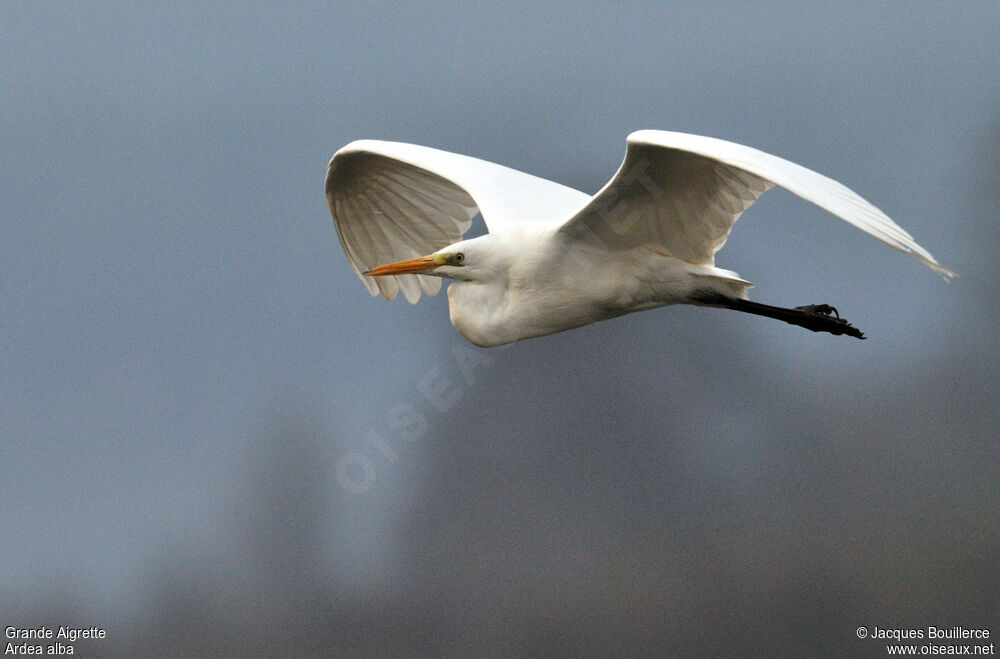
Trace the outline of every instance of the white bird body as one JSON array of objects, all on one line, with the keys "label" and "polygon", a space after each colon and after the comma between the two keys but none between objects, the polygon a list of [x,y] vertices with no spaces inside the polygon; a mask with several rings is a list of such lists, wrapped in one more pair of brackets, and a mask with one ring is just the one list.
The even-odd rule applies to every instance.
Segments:
[{"label": "white bird body", "polygon": [[488,347],[574,328],[624,314],[687,301],[692,292],[708,288],[720,288],[729,295],[740,295],[749,284],[732,273],[712,267],[694,265],[664,254],[658,254],[644,246],[613,252],[590,245],[582,245],[558,236],[557,230],[540,226],[536,229],[504,234],[490,234],[456,244],[453,248],[464,252],[467,263],[479,255],[478,247],[491,255],[492,277],[487,281],[458,279],[448,287],[450,318],[455,328],[473,344]]},{"label": "white bird body", "polygon": [[[456,280],[448,289],[451,324],[474,345],[491,346],[562,331],[628,313],[678,303],[721,306],[776,318],[817,331],[864,336],[824,306],[783,309],[746,301],[749,282],[714,265],[714,257],[740,213],[775,183],[821,206],[895,248],[910,253],[943,276],[954,276],[888,217],[846,187],[801,166],[750,148],[716,139],[661,131],[640,131],[630,136],[625,160],[614,178],[594,196],[489,162],[414,145],[364,140],[345,146],[331,159],[326,182],[328,201],[346,255],[370,291],[391,299],[400,289],[412,304],[422,292],[436,294],[442,276]],[[469,240],[460,240],[476,211],[481,212],[491,233]]]}]

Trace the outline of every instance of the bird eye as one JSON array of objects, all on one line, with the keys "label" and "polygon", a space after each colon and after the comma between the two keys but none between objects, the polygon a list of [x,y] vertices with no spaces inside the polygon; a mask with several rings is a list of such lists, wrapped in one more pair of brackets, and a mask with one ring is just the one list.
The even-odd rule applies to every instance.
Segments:
[{"label": "bird eye", "polygon": [[463,253],[459,252],[454,255],[454,263],[459,264],[463,263],[465,258]]}]

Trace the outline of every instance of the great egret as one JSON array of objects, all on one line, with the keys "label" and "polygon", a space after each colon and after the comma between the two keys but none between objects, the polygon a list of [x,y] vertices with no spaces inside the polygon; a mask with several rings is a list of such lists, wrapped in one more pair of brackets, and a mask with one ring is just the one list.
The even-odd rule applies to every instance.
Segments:
[{"label": "great egret", "polygon": [[[561,331],[632,312],[673,304],[722,307],[778,319],[812,330],[865,338],[828,304],[783,308],[748,301],[746,291],[752,284],[730,271],[715,267],[714,258],[740,214],[773,185],[778,185],[814,203],[900,251],[907,252],[946,278],[954,276],[886,215],[840,183],[779,157],[723,140],[675,132],[644,130],[629,135],[623,165],[595,196],[484,160],[416,145],[372,140],[354,141],[336,152],[329,164],[325,188],[338,236],[350,263],[370,292],[392,300],[400,289],[410,303],[439,291],[442,277],[456,280],[448,289],[451,324],[473,344],[489,347]],[[489,234],[461,241],[477,211],[483,215]]]}]

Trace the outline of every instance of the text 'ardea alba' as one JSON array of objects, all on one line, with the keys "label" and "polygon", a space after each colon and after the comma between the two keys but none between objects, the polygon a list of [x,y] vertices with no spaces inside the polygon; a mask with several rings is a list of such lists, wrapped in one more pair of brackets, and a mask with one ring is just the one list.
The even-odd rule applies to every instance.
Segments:
[{"label": "text 'ardea alba'", "polygon": [[[448,289],[451,323],[473,344],[490,347],[565,330],[628,313],[673,304],[723,307],[774,318],[812,330],[865,338],[829,305],[782,308],[749,301],[745,292],[752,285],[733,272],[715,267],[714,258],[740,214],[773,185],[784,187],[897,249],[909,253],[946,278],[955,276],[881,211],[838,182],[796,164],[752,148],[717,139],[674,132],[643,130],[628,136],[625,160],[613,178],[595,196],[480,159],[409,144],[369,140],[356,141],[339,150],[330,161],[325,185],[328,202],[344,252],[370,292],[391,299],[401,290],[408,301],[439,292],[441,276],[456,280]],[[470,240],[460,240],[479,211],[490,233]]]}]

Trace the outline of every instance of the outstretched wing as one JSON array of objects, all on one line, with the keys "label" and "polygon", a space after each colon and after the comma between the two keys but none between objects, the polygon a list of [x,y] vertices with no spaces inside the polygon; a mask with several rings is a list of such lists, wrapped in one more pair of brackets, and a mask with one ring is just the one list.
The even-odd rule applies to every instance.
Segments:
[{"label": "outstretched wing", "polygon": [[644,243],[690,263],[713,265],[715,252],[722,247],[736,219],[765,191],[776,184],[821,207],[898,250],[909,253],[945,278],[955,274],[940,264],[905,231],[872,204],[838,182],[799,165],[752,148],[718,139],[675,132],[644,130],[629,135],[625,160],[616,175],[585,207],[559,229],[567,238],[593,242],[611,249],[633,247]]},{"label": "outstretched wing", "polygon": [[365,278],[361,273],[380,264],[429,254],[460,240],[477,212],[481,212],[489,230],[496,233],[517,222],[567,218],[585,204],[590,196],[565,186],[479,159],[415,145],[362,139],[340,149],[330,161],[325,186],[330,209],[345,255],[372,295],[379,293],[391,300],[400,289],[410,303],[418,301],[421,291],[434,296],[441,288],[441,278],[414,274]]}]

